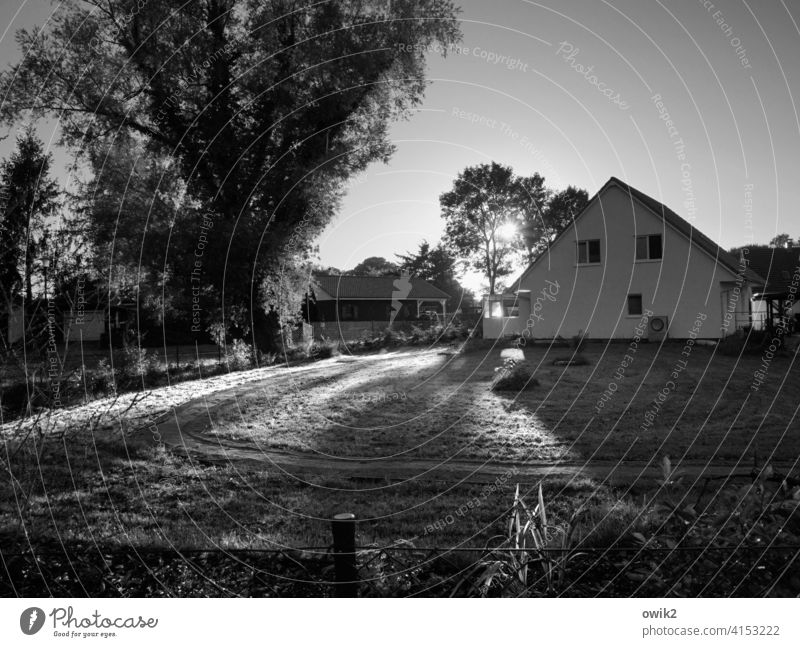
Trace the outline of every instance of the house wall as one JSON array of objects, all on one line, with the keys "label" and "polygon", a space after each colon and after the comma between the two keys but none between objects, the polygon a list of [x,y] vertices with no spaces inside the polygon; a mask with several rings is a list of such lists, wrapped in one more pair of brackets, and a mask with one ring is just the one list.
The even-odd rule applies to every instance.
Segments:
[{"label": "house wall", "polygon": [[[733,287],[737,277],[697,246],[619,188],[611,185],[587,209],[577,221],[523,277],[520,290],[530,290],[530,316],[499,324],[505,334],[522,335],[527,325],[531,338],[571,337],[582,332],[593,338],[632,338],[643,316],[627,314],[627,295],[641,293],[643,309],[669,318],[669,337],[684,338],[689,336],[699,314],[705,316],[698,338],[718,338],[723,336],[723,280]],[[663,251],[661,261],[635,261],[635,236],[662,233]],[[576,265],[576,240],[600,239],[601,263],[588,265]],[[488,337],[497,336],[498,322],[484,318],[484,334]],[[749,286],[745,286],[748,297],[740,297],[743,311],[748,311]]]},{"label": "house wall", "polygon": [[8,318],[7,340],[10,345],[22,339],[24,334],[25,322],[22,311],[21,309],[14,309],[9,313]]},{"label": "house wall", "polygon": [[[391,317],[393,301],[389,299],[382,300],[348,299],[326,300],[318,299],[312,310],[312,321],[339,322],[353,322],[388,321]],[[417,300],[401,300],[401,309],[395,318],[396,321],[404,321],[416,319],[417,311]],[[422,311],[438,309],[441,313],[441,305],[434,303],[425,302],[422,306]],[[357,313],[353,318],[348,318],[347,310]]]},{"label": "house wall", "polygon": [[87,310],[80,317],[76,315],[65,315],[64,331],[69,343],[74,343],[94,341],[99,341],[105,330],[105,312],[101,310]]}]

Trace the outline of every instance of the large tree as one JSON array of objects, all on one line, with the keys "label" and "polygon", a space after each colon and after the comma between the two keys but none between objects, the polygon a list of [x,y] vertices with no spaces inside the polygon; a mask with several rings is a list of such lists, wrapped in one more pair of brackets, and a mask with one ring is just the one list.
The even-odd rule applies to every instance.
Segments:
[{"label": "large tree", "polygon": [[53,158],[45,149],[43,142],[38,138],[32,126],[28,126],[17,137],[15,152],[0,164],[0,288],[5,307],[9,308],[13,300],[23,292],[29,304],[33,296],[33,277],[37,269],[37,262],[45,241],[46,217],[53,215],[58,207],[60,190],[56,181],[49,176]]},{"label": "large tree", "polygon": [[791,236],[785,232],[781,234],[777,235],[771,239],[769,245],[772,247],[791,247],[793,244],[793,240]]},{"label": "large tree", "polygon": [[467,301],[472,302],[474,296],[461,286],[458,279],[457,259],[453,255],[442,243],[432,246],[427,241],[423,241],[417,250],[409,252],[405,255],[397,254],[401,270],[427,281],[450,296],[448,303],[448,311],[453,312]]},{"label": "large tree", "polygon": [[522,177],[517,180],[519,188],[519,198],[525,207],[521,209],[521,217],[520,230],[528,262],[532,262],[536,256],[547,230],[546,213],[547,206],[553,192],[545,186],[545,178],[538,173],[534,173],[531,177]]},{"label": "large tree", "polygon": [[[165,0],[143,3],[139,0],[72,0],[51,19],[49,30],[19,31],[18,40],[25,57],[0,77],[4,99],[0,119],[10,125],[26,110],[36,115],[58,115],[65,142],[83,153],[107,146],[113,137],[136,135],[150,153],[172,160],[185,185],[185,196],[198,205],[192,222],[171,234],[170,245],[177,257],[190,258],[204,227],[211,221],[214,233],[203,251],[202,281],[226,316],[254,329],[257,344],[268,346],[287,302],[281,301],[307,259],[313,237],[327,224],[337,207],[345,180],[376,160],[387,160],[393,149],[388,137],[388,124],[419,103],[425,87],[424,57],[434,44],[446,48],[460,37],[452,0],[345,0],[313,3],[296,0]],[[160,264],[189,275],[193,267],[171,263],[171,256]]]},{"label": "large tree", "polygon": [[400,270],[398,265],[382,257],[368,257],[345,274],[360,276],[373,276],[377,277],[394,275],[399,274]]},{"label": "large tree", "polygon": [[465,168],[456,178],[452,189],[439,197],[445,224],[445,243],[467,262],[468,266],[482,272],[488,278],[490,294],[494,294],[498,280],[512,272],[523,246],[519,230],[525,219],[528,197],[521,178],[516,177],[510,167],[494,162]]},{"label": "large tree", "polygon": [[544,211],[545,235],[548,243],[552,242],[560,233],[572,225],[575,219],[589,203],[589,195],[586,190],[570,185],[566,189],[552,194]]},{"label": "large tree", "polygon": [[[193,266],[191,245],[180,244],[183,231],[193,232],[193,226],[202,214],[200,206],[185,196],[185,182],[181,179],[176,161],[148,150],[141,137],[120,135],[113,140],[92,145],[89,157],[93,173],[80,192],[80,208],[89,217],[88,238],[93,250],[93,274],[102,279],[102,288],[109,300],[135,301],[144,309],[143,315],[160,320],[169,315],[189,321],[192,271],[178,271]],[[170,246],[172,233],[180,243]],[[204,283],[202,293],[207,292],[211,287]]]},{"label": "large tree", "polygon": [[537,189],[535,192],[529,189],[530,199],[529,204],[521,231],[524,240],[528,263],[532,263],[560,233],[572,225],[576,216],[585,208],[589,201],[588,191],[571,185],[558,193],[544,188],[544,178],[537,174],[524,180]]}]

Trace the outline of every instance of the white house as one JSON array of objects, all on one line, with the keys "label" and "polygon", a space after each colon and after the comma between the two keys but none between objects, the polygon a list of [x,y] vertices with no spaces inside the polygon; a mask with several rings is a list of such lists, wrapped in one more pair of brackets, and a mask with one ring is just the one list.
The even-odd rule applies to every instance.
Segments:
[{"label": "white house", "polygon": [[486,338],[516,336],[525,339],[567,338],[580,334],[596,339],[626,339],[638,336],[659,340],[666,337],[719,339],[750,323],[753,290],[765,282],[739,259],[724,250],[667,207],[613,176],[598,192],[574,221],[519,278],[504,295],[488,297],[484,310],[483,331]]}]

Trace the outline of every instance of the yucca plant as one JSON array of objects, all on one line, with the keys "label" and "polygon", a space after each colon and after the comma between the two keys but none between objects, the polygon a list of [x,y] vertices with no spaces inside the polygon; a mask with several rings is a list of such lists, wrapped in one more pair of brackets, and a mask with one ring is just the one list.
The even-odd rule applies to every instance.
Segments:
[{"label": "yucca plant", "polygon": [[569,562],[579,555],[574,550],[574,518],[565,525],[551,525],[548,521],[541,484],[538,489],[538,503],[532,508],[525,502],[517,484],[513,505],[510,512],[506,536],[499,547],[487,551],[485,558],[478,562],[457,585],[452,595],[505,596],[528,595],[532,594],[557,595],[565,584]]}]

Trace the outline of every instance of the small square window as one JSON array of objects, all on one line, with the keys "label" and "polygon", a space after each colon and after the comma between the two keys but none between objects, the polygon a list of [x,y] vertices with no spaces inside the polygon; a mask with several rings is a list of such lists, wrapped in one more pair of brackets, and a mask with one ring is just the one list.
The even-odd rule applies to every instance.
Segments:
[{"label": "small square window", "polygon": [[659,234],[651,234],[653,235],[636,236],[636,260],[657,260],[662,258],[662,236]]},{"label": "small square window", "polygon": [[585,240],[577,242],[577,264],[596,263],[601,262],[600,239],[594,240]]},{"label": "small square window", "polygon": [[627,296],[627,306],[629,315],[641,315],[643,312],[642,294],[632,294]]}]

